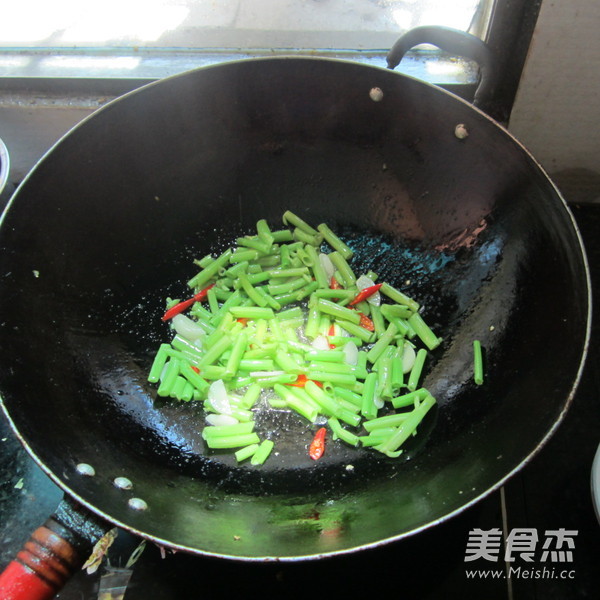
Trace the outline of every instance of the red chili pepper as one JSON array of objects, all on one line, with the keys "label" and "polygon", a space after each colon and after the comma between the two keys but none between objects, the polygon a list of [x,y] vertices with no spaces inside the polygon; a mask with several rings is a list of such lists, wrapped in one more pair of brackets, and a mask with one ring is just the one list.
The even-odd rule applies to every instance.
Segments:
[{"label": "red chili pepper", "polygon": [[341,285],[333,275],[330,280],[330,289],[343,289]]},{"label": "red chili pepper", "polygon": [[190,365],[191,369],[195,372],[199,374],[200,373],[200,369],[197,367],[193,365]]},{"label": "red chili pepper", "polygon": [[373,321],[367,316],[363,313],[361,313],[363,312],[359,313],[360,317],[360,320],[359,325],[369,331],[374,331],[375,327]]},{"label": "red chili pepper", "polygon": [[[335,330],[335,325],[333,324],[331,324],[328,331],[327,335],[330,336],[335,336],[336,331]],[[334,349],[335,347],[335,345],[329,342],[329,344],[328,344],[330,349]]]},{"label": "red chili pepper", "polygon": [[246,326],[248,322],[249,319],[247,318],[237,318],[237,322],[241,323],[244,326]]},{"label": "red chili pepper", "polygon": [[206,298],[208,290],[212,288],[216,284],[211,284],[203,289],[192,297],[177,304],[166,311],[162,317],[162,321],[166,321],[181,313],[195,303],[203,300]]},{"label": "red chili pepper", "polygon": [[[309,380],[306,376],[305,374],[299,374],[295,382],[286,385],[288,385],[296,387],[304,387]],[[313,381],[317,386],[322,387],[322,383],[317,381]]]},{"label": "red chili pepper", "polygon": [[379,283],[372,286],[367,287],[361,290],[349,304],[349,306],[353,306],[365,300],[377,292],[381,288],[383,284]]},{"label": "red chili pepper", "polygon": [[305,374],[299,374],[295,382],[288,384],[288,385],[296,387],[304,387],[308,380]]},{"label": "red chili pepper", "polygon": [[321,427],[316,433],[309,447],[309,455],[311,459],[316,460],[320,459],[323,455],[325,450],[325,442],[326,428]]}]

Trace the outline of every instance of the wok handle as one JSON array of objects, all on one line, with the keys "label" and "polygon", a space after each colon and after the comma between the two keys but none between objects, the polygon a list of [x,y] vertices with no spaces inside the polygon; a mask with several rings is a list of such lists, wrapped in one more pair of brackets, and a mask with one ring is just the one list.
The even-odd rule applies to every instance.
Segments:
[{"label": "wok handle", "polygon": [[83,565],[91,553],[94,545],[112,526],[102,521],[78,505],[65,498],[59,505],[56,512],[42,526],[35,530],[14,559],[0,575],[0,599],[5,600],[49,600],[55,596],[66,583]]},{"label": "wok handle", "polygon": [[474,60],[478,64],[480,71],[480,80],[474,96],[473,104],[479,108],[485,109],[492,100],[496,85],[496,72],[494,55],[487,44],[475,36],[459,30],[440,26],[420,26],[408,31],[398,39],[389,52],[386,59],[388,68],[393,69],[399,64],[406,53],[412,48],[420,44],[432,44],[449,53]]}]

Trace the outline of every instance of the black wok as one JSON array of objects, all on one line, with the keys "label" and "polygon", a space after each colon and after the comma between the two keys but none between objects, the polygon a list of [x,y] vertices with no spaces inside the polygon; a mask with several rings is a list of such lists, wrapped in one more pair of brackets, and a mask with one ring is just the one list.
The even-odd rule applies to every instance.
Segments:
[{"label": "black wok", "polygon": [[[4,410],[33,457],[68,496],[96,516],[166,546],[195,553],[252,560],[312,558],[364,548],[408,536],[444,520],[489,494],[526,463],[557,428],[574,394],[588,345],[590,301],[585,257],[575,223],[559,193],[529,153],[495,122],[467,103],[439,89],[387,70],[325,59],[271,58],[230,63],[194,71],[153,84],[104,107],[62,139],[23,182],[4,215],[0,232],[0,388]],[[424,382],[440,402],[408,449],[408,460],[393,460],[331,442],[325,457],[315,464],[305,453],[311,430],[301,419],[285,418],[284,431],[272,434],[280,451],[261,468],[237,466],[230,456],[205,452],[200,435],[201,411],[196,405],[159,402],[146,377],[154,350],[169,334],[160,318],[165,296],[183,297],[186,280],[195,273],[192,259],[221,249],[264,217],[276,225],[287,208],[314,224],[329,222],[360,255],[360,266],[373,269],[424,304],[424,315],[444,339]],[[479,338],[486,350],[485,385],[473,385],[471,342]],[[116,476],[127,476],[135,486],[127,492],[112,485]],[[127,503],[132,496],[145,500],[148,510],[133,510]],[[94,477],[77,472],[80,462],[94,466]],[[460,140],[455,134],[456,124],[465,124],[469,136]],[[384,92],[378,103],[368,94],[376,86]]]}]

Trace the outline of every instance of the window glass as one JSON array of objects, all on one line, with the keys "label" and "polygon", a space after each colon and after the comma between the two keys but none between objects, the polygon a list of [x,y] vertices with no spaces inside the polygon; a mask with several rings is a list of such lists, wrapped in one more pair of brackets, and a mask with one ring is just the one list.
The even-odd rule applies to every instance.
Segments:
[{"label": "window glass", "polygon": [[480,35],[484,32],[489,3],[481,0],[105,0],[98,2],[75,0],[20,0],[4,4],[0,24],[0,46],[6,48],[24,47],[45,48],[266,48],[382,48],[402,32],[417,26],[427,24],[445,25]]},{"label": "window glass", "polygon": [[420,25],[446,25],[484,37],[493,0],[105,0],[93,2],[81,0],[20,0],[4,4],[0,24],[0,75],[36,74],[36,70],[52,74],[52,68],[68,73],[69,68],[81,71],[107,68],[119,73],[135,72],[142,62],[149,68],[149,60],[191,60],[197,66],[199,55],[229,51],[247,53],[278,50],[311,51],[380,51],[388,49],[404,31]]}]

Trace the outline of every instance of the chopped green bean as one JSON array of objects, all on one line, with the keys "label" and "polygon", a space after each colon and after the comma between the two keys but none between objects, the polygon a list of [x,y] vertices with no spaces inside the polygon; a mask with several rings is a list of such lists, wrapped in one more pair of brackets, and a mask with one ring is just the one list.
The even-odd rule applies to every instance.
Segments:
[{"label": "chopped green bean", "polygon": [[262,441],[258,448],[255,452],[251,458],[251,464],[255,466],[262,465],[266,460],[272,451],[274,446],[274,442],[267,439]]},{"label": "chopped green bean", "polygon": [[483,360],[483,356],[481,344],[480,340],[474,340],[473,343],[474,369],[474,380],[477,385],[482,385],[484,381]]},{"label": "chopped green bean", "polygon": [[359,437],[353,433],[343,428],[339,422],[338,418],[332,417],[328,419],[328,423],[333,433],[333,438],[336,439],[338,438],[347,443],[355,447],[359,445]]},{"label": "chopped green bean", "polygon": [[274,243],[291,242],[293,238],[292,232],[288,229],[272,231],[271,230],[271,234],[273,238]]},{"label": "chopped green bean", "polygon": [[416,334],[421,340],[430,350],[434,350],[442,342],[441,338],[437,337],[423,319],[419,313],[415,313],[408,319],[408,323],[414,330]]},{"label": "chopped green bean", "polygon": [[246,333],[240,333],[236,338],[226,365],[225,377],[231,377],[237,373],[242,357],[246,350],[248,343],[248,339]]},{"label": "chopped green bean", "polygon": [[205,426],[202,432],[202,438],[206,440],[210,438],[231,436],[250,433],[254,431],[255,424],[253,420],[246,422],[227,425],[215,425]]},{"label": "chopped green bean", "polygon": [[397,327],[392,323],[390,323],[386,330],[367,353],[367,358],[370,363],[375,363],[385,350],[392,342],[397,332]]},{"label": "chopped green bean", "polygon": [[243,307],[240,306],[236,307],[230,307],[230,313],[236,318],[261,319],[273,319],[275,315],[272,308],[266,307]]},{"label": "chopped green bean", "polygon": [[170,390],[169,395],[171,398],[180,400],[184,389],[187,382],[181,375],[177,375],[175,381]]},{"label": "chopped green bean", "polygon": [[394,453],[415,430],[429,410],[434,406],[436,402],[434,396],[428,395],[422,400],[420,405],[414,409],[398,428],[394,434],[379,446],[375,446],[376,449],[390,456],[394,456]]},{"label": "chopped green bean", "polygon": [[309,368],[306,373],[306,376],[310,379],[321,382],[328,382],[332,384],[351,386],[356,383],[356,376],[352,374],[337,373],[329,371],[318,371]]},{"label": "chopped green bean", "polygon": [[234,453],[235,459],[236,457],[237,462],[241,462],[253,456],[259,447],[259,443],[255,443],[244,447],[238,450]]},{"label": "chopped green bean", "polygon": [[233,341],[231,337],[225,334],[219,339],[219,340],[215,342],[213,346],[207,350],[200,362],[201,366],[212,364],[232,345]]},{"label": "chopped green bean", "polygon": [[353,257],[353,251],[324,223],[320,224],[316,229],[320,232],[327,243],[345,259],[348,260]]},{"label": "chopped green bean", "polygon": [[397,427],[405,421],[410,414],[411,413],[398,413],[363,421],[363,426],[369,433],[380,428]]},{"label": "chopped green bean", "polygon": [[290,356],[287,351],[283,344],[281,344],[278,351],[274,356],[274,362],[284,371],[289,373],[298,374],[303,371],[303,367]]},{"label": "chopped green bean", "polygon": [[317,236],[319,232],[307,223],[294,213],[288,210],[283,213],[283,223],[287,225],[292,225],[297,228],[301,229],[305,232],[313,236]]},{"label": "chopped green bean", "polygon": [[337,319],[341,319],[358,325],[361,319],[360,314],[356,311],[339,305],[324,298],[319,298],[316,303],[317,309],[321,312],[332,316]]},{"label": "chopped green bean", "polygon": [[319,258],[317,249],[314,246],[308,245],[304,248],[306,252],[310,258],[310,265],[315,280],[318,284],[319,288],[329,288],[329,281],[324,269]]},{"label": "chopped green bean", "polygon": [[420,400],[429,394],[428,390],[424,388],[420,388],[400,396],[393,398],[391,401],[394,408],[401,408],[406,407],[411,405],[415,405],[415,402]]},{"label": "chopped green bean", "polygon": [[232,253],[228,260],[232,264],[249,261],[256,260],[260,253],[256,250],[250,249],[248,250],[238,250]]},{"label": "chopped green bean", "polygon": [[397,428],[395,427],[383,427],[378,429],[374,429],[369,435],[365,436],[359,436],[359,440],[361,445],[365,447],[368,447],[380,445],[388,439],[396,432]]},{"label": "chopped green bean", "polygon": [[315,291],[318,287],[318,282],[314,281],[294,292],[296,301],[300,301],[307,297]]},{"label": "chopped green bean", "polygon": [[165,365],[159,387],[157,392],[159,396],[168,397],[179,373],[181,361],[172,357]]},{"label": "chopped green bean", "polygon": [[200,259],[196,259],[192,262],[198,266],[202,268],[205,268],[211,264],[214,260],[213,256],[209,254]]},{"label": "chopped green bean", "polygon": [[148,377],[148,381],[152,383],[158,382],[163,369],[168,359],[168,355],[167,352],[170,347],[169,344],[161,344],[152,364]]},{"label": "chopped green bean", "polygon": [[367,419],[372,419],[376,418],[378,410],[375,401],[375,394],[377,382],[377,374],[374,372],[370,372],[366,379],[362,395],[361,414]]},{"label": "chopped green bean", "polygon": [[258,400],[260,396],[262,390],[261,386],[254,382],[250,385],[249,385],[240,402],[239,406],[244,409],[249,410],[253,407]]},{"label": "chopped green bean", "polygon": [[395,304],[382,304],[380,308],[382,315],[389,320],[391,316],[392,317],[403,319],[407,319],[413,315],[413,311],[409,307],[405,305]]},{"label": "chopped green bean", "polygon": [[353,404],[359,408],[363,407],[362,406],[362,395],[355,392],[349,389],[337,386],[334,386],[333,390],[334,396],[342,399]]},{"label": "chopped green bean", "polygon": [[402,388],[404,384],[403,357],[404,352],[403,343],[393,351],[394,353],[391,359],[391,389],[393,396],[397,395]]},{"label": "chopped green bean", "polygon": [[260,443],[260,439],[257,434],[253,432],[254,433],[249,433],[227,436],[214,436],[208,437],[205,441],[207,446],[212,449],[221,449],[241,447],[257,443]]},{"label": "chopped green bean", "polygon": [[356,368],[344,362],[320,361],[311,361],[308,366],[308,370],[321,371],[335,373],[355,374]]},{"label": "chopped green bean", "polygon": [[275,368],[275,362],[271,359],[241,359],[238,367],[240,371],[257,371],[261,370],[268,371],[273,371]]},{"label": "chopped green bean", "polygon": [[345,287],[349,288],[356,284],[356,277],[354,273],[344,257],[337,250],[329,254],[329,258],[334,265],[337,270],[340,274],[343,280]]},{"label": "chopped green bean", "polygon": [[386,296],[395,302],[408,306],[412,311],[416,313],[419,308],[419,304],[414,300],[405,294],[396,289],[386,282],[384,282],[381,287],[379,291]]},{"label": "chopped green bean", "polygon": [[412,391],[417,389],[423,368],[427,355],[427,351],[421,348],[417,351],[414,364],[410,372],[409,377],[407,384],[407,388]]},{"label": "chopped green bean", "polygon": [[359,337],[363,342],[367,343],[371,343],[375,340],[376,334],[360,326],[345,320],[338,320],[337,323],[346,331],[353,336]]},{"label": "chopped green bean", "polygon": [[202,288],[214,277],[218,274],[220,268],[228,263],[232,254],[232,250],[228,249],[217,258],[214,260],[194,277],[188,281],[187,285],[191,288]]},{"label": "chopped green bean", "polygon": [[267,285],[267,289],[269,293],[274,296],[282,294],[286,294],[298,290],[306,285],[306,280],[302,277],[297,277],[286,282],[278,284],[272,285]]},{"label": "chopped green bean", "polygon": [[296,374],[280,372],[279,373],[269,372],[262,373],[260,372],[250,373],[250,374],[258,384],[264,387],[271,387],[275,384],[287,384],[294,383],[297,377]]}]

